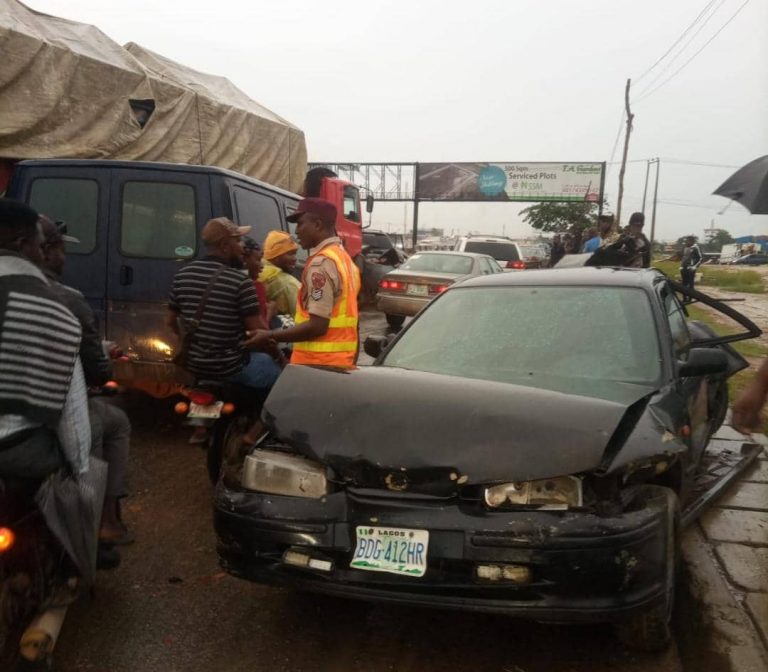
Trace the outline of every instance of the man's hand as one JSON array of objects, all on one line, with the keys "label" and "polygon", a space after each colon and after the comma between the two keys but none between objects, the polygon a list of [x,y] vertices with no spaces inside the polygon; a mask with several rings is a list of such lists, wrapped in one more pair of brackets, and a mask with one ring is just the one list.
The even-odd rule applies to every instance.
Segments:
[{"label": "man's hand", "polygon": [[760,425],[760,413],[766,400],[765,390],[760,385],[752,384],[745,390],[733,405],[732,414],[732,426],[742,433],[749,434]]},{"label": "man's hand", "polygon": [[254,331],[246,331],[247,339],[241,343],[243,347],[254,350],[265,350],[276,345],[276,343],[272,338],[272,332],[268,330],[263,330],[259,329]]}]

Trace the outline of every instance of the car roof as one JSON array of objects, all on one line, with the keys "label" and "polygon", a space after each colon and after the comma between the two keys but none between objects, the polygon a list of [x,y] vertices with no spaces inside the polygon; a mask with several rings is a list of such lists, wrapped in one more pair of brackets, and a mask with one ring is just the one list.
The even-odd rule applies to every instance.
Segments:
[{"label": "car roof", "polygon": [[502,236],[486,235],[470,235],[462,238],[461,240],[467,242],[471,241],[490,242],[499,242],[516,243],[517,241],[507,237]]},{"label": "car roof", "polygon": [[467,252],[447,250],[426,250],[415,252],[412,257],[424,255],[440,255],[444,256],[448,255],[453,256],[459,256],[471,258],[494,258],[489,255],[481,253]]},{"label": "car roof", "polygon": [[665,277],[661,272],[655,269],[641,269],[617,267],[579,267],[581,268],[530,270],[522,272],[497,274],[477,277],[463,282],[454,287],[517,286],[606,286],[651,288],[661,279]]}]

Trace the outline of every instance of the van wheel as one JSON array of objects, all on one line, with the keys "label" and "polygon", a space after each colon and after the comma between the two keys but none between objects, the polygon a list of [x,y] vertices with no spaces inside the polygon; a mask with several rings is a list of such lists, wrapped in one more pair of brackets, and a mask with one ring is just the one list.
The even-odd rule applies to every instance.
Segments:
[{"label": "van wheel", "polygon": [[626,620],[615,624],[614,628],[616,636],[627,648],[647,652],[657,652],[666,649],[672,638],[671,625],[680,553],[679,547],[680,515],[679,501],[674,491],[666,487],[649,485],[642,488],[642,492],[636,501],[648,506],[664,506],[667,514],[665,556],[666,590],[664,602],[652,608],[638,612]]},{"label": "van wheel", "polygon": [[394,329],[398,329],[402,327],[406,316],[390,314],[386,314],[386,320],[389,326]]}]

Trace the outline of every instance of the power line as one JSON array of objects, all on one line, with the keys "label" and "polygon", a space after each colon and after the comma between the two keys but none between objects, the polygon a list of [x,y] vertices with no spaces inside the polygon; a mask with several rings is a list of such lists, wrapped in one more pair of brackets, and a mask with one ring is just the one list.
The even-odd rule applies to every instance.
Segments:
[{"label": "power line", "polygon": [[650,90],[679,59],[686,51],[719,10],[720,10],[727,0],[716,0],[718,3],[711,12],[692,35],[684,43],[677,52],[661,69],[656,75],[651,82],[647,84],[643,90],[638,95],[641,97]]},{"label": "power line", "polygon": [[669,82],[703,51],[741,12],[750,1],[751,0],[745,0],[741,6],[736,11],[704,44],[701,48],[694,53],[685,63],[660,84],[648,92],[634,103],[638,103],[645,99],[657,91]]},{"label": "power line", "polygon": [[667,163],[696,166],[705,167],[720,168],[737,169],[741,167],[741,166],[725,164],[719,164],[704,162],[700,162],[670,158],[663,158],[661,159]]},{"label": "power line", "polygon": [[718,0],[710,0],[704,8],[700,12],[694,20],[680,35],[664,54],[660,57],[644,72],[633,80],[637,83],[638,82],[651,72],[657,65],[663,61],[684,38],[687,34],[701,19]]}]

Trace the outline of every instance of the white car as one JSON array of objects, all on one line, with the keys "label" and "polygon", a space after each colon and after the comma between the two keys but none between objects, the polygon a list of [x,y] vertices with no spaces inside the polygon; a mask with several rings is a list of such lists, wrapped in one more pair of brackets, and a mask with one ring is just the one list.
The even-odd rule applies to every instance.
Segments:
[{"label": "white car", "polygon": [[488,255],[497,260],[502,267],[512,270],[524,270],[528,268],[537,268],[541,266],[541,261],[528,261],[521,245],[507,237],[480,235],[469,235],[458,239],[454,247],[454,251],[469,252]]}]

